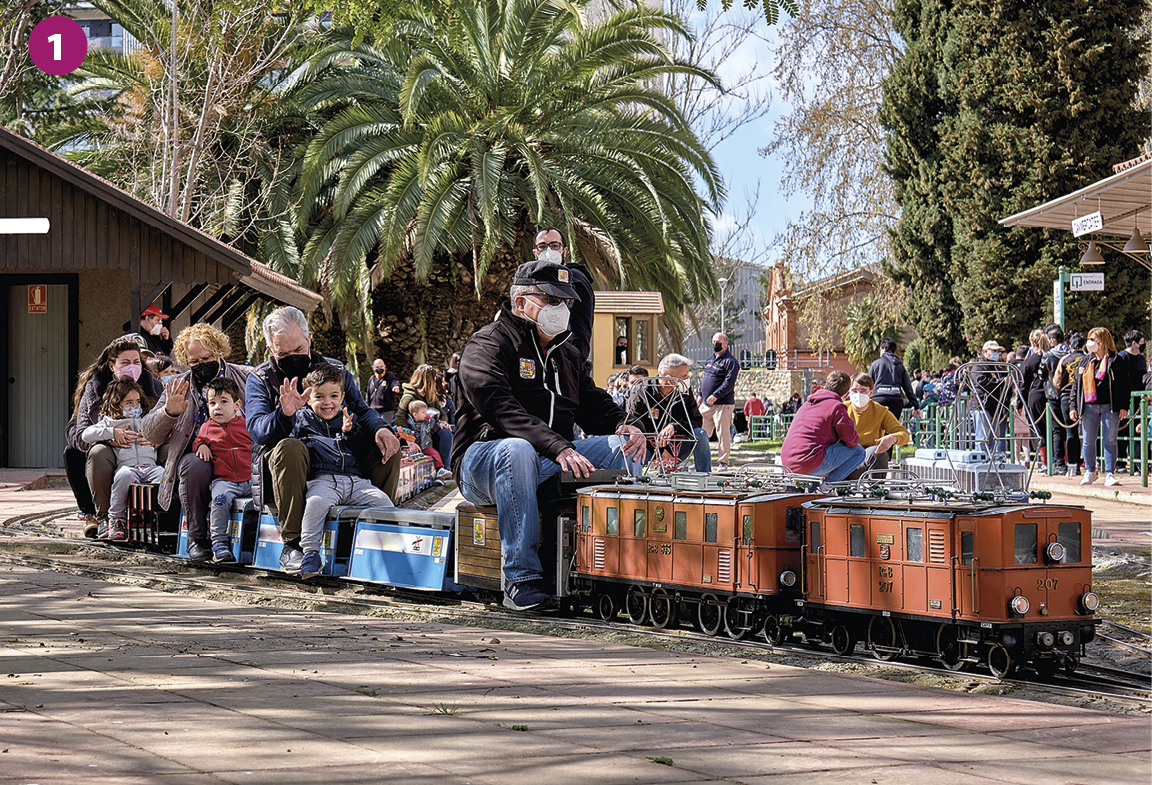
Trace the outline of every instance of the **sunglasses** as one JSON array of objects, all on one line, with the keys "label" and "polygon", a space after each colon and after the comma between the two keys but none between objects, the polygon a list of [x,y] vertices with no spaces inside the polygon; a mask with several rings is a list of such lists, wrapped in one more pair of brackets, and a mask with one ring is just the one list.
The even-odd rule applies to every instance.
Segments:
[{"label": "sunglasses", "polygon": [[541,252],[546,249],[558,251],[562,250],[564,247],[563,243],[558,241],[545,243],[541,242],[534,246],[534,250],[537,252]]}]

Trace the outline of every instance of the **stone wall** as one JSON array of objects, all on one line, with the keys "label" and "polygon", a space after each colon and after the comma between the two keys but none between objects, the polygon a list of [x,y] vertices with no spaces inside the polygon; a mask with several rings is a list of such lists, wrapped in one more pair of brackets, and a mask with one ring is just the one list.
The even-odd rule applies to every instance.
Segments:
[{"label": "stone wall", "polygon": [[738,402],[744,401],[753,394],[766,395],[779,405],[789,398],[795,391],[806,397],[803,387],[803,370],[790,370],[742,369],[737,379],[735,395]]}]

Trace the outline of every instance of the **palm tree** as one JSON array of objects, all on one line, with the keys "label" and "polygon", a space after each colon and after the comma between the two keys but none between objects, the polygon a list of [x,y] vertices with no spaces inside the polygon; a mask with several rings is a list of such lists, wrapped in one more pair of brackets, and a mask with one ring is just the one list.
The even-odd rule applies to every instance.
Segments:
[{"label": "palm tree", "polygon": [[672,57],[659,37],[686,34],[677,18],[639,4],[623,7],[596,23],[586,19],[587,0],[488,0],[447,9],[433,0],[417,0],[398,11],[389,34],[353,47],[353,31],[335,30],[331,46],[317,56],[300,100],[316,112],[330,116],[309,147],[299,186],[303,217],[312,221],[312,232],[297,273],[303,281],[315,281],[347,322],[367,320],[373,308],[379,347],[394,368],[443,358],[491,319],[518,263],[526,259],[536,226],[564,227],[573,259],[588,263],[602,284],[662,291],[672,326],[679,328],[683,303],[715,292],[708,250],[711,230],[705,212],[717,210],[723,189],[714,164],[673,102],[658,89],[661,78],[677,72],[715,81],[711,74]]}]

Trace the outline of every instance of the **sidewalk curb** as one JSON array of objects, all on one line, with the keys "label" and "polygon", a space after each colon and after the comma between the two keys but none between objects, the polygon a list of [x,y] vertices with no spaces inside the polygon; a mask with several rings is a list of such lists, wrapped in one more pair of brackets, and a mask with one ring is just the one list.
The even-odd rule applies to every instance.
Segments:
[{"label": "sidewalk curb", "polygon": [[[1091,486],[1069,485],[1045,481],[1041,479],[1033,479],[1030,486],[1030,490],[1042,490],[1062,495],[1105,500],[1147,507],[1152,506],[1152,494],[1131,491],[1125,490],[1124,486],[1113,488]],[[1138,482],[1137,478],[1130,478],[1132,482]]]}]

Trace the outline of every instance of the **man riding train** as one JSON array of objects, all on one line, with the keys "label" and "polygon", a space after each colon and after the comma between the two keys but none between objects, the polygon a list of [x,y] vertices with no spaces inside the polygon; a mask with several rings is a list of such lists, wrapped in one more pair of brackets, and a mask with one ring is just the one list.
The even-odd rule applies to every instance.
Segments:
[{"label": "man riding train", "polygon": [[[596,387],[586,369],[585,359],[570,341],[569,320],[571,306],[580,300],[565,266],[535,260],[521,265],[513,278],[510,294],[496,321],[477,331],[464,347],[460,365],[461,399],[457,416],[457,433],[452,468],[463,496],[475,505],[495,506],[504,556],[505,607],[526,611],[553,603],[544,586],[539,550],[541,531],[537,505],[537,486],[564,470],[582,478],[597,468],[627,470],[639,476],[647,445],[640,429],[624,423],[625,416],[606,391]],[[573,442],[576,424],[587,434],[601,434]]]}]

